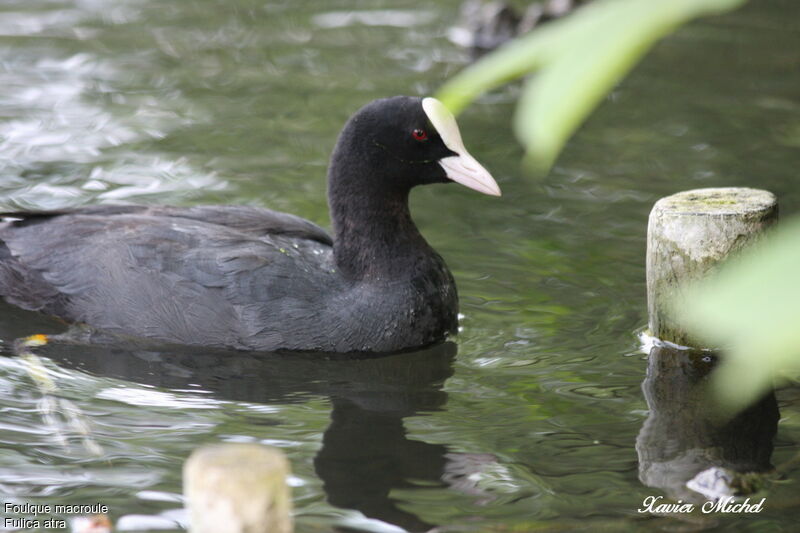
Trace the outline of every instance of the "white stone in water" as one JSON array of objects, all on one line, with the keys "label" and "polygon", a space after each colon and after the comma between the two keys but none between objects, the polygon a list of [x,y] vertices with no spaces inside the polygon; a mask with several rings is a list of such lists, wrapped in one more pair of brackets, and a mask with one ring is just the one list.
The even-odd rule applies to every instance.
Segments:
[{"label": "white stone in water", "polygon": [[289,464],[283,453],[278,450],[257,444],[228,443],[204,446],[194,451],[184,466],[184,493],[188,501],[190,517],[190,532],[195,533],[291,533],[293,529],[291,514],[291,496],[286,480],[289,473]]},{"label": "white stone in water", "polygon": [[686,191],[658,200],[650,213],[647,243],[647,288],[650,332],[660,339],[682,345],[703,348],[714,348],[704,345],[702,340],[687,332],[669,316],[670,303],[686,283],[698,281],[705,277],[727,258],[753,242],[770,226],[778,220],[778,207],[776,197],[768,191],[747,188],[710,188]]}]

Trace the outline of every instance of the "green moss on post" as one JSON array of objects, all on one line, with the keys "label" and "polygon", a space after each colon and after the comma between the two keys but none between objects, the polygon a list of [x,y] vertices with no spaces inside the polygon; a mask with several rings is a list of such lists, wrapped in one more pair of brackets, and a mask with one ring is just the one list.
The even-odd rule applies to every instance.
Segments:
[{"label": "green moss on post", "polygon": [[289,471],[289,464],[283,453],[278,450],[256,444],[231,444],[206,445],[194,451],[184,466],[184,494],[188,501],[191,533],[290,533],[294,530],[291,518],[291,497],[286,481]]},{"label": "green moss on post", "polygon": [[754,241],[778,219],[778,207],[776,197],[768,191],[746,188],[709,188],[686,191],[661,199],[654,205],[649,218],[647,244],[647,289],[650,333],[659,339],[697,348],[715,348],[710,346],[704,346],[702,341],[686,331],[668,315],[669,302],[686,283],[703,279],[728,257]]}]

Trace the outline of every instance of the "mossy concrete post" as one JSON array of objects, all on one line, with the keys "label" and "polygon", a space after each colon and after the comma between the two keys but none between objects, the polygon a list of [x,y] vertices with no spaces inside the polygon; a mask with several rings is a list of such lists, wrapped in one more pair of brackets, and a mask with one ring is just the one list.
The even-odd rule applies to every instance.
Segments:
[{"label": "mossy concrete post", "polygon": [[262,445],[229,443],[204,446],[194,451],[183,467],[184,494],[188,501],[191,533],[291,533],[293,529],[291,514],[291,497],[286,481],[289,471],[288,461],[282,452]]},{"label": "mossy concrete post", "polygon": [[746,188],[708,188],[681,192],[661,199],[654,205],[649,218],[647,244],[647,289],[650,333],[661,340],[698,348],[713,348],[683,329],[679,323],[668,314],[670,303],[684,284],[704,278],[728,257],[758,239],[765,229],[774,224],[779,216],[776,197],[768,191]]}]

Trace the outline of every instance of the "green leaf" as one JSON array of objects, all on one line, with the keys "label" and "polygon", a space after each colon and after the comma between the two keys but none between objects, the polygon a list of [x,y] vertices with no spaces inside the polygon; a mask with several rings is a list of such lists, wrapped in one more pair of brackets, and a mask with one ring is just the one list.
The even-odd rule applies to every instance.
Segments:
[{"label": "green leaf", "polygon": [[738,7],[745,0],[672,0],[661,2],[649,0],[597,0],[569,16],[535,30],[482,59],[446,83],[435,96],[456,114],[484,92],[539,69],[538,75],[527,83],[515,117],[515,130],[534,165],[548,168],[568,139],[602,99],[658,40],[689,20],[702,15],[721,12]]},{"label": "green leaf", "polygon": [[570,40],[568,34],[590,31],[592,23],[589,19],[584,24],[566,23],[568,19],[563,19],[548,24],[512,41],[473,64],[443,85],[435,96],[445,104],[456,115],[484,92],[519,78],[539,68],[558,54],[557,48]]},{"label": "green leaf", "polygon": [[744,409],[774,385],[797,378],[800,368],[800,219],[785,223],[768,238],[722,267],[717,275],[687,290],[687,296],[675,302],[673,314],[687,327],[706,338],[712,343],[725,349],[720,366],[712,377],[712,387],[724,405],[734,411]]}]

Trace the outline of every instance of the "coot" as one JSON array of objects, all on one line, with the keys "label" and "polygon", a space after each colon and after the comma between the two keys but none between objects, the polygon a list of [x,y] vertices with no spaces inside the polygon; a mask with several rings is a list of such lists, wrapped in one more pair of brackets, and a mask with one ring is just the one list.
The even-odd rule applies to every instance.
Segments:
[{"label": "coot", "polygon": [[377,100],[360,109],[346,124],[333,151],[328,172],[328,199],[335,240],[317,225],[293,215],[247,206],[158,207],[114,205],[51,211],[6,213],[0,232],[0,294],[10,303],[118,334],[148,338],[164,342],[253,350],[315,350],[331,352],[387,352],[433,344],[456,330],[458,301],[454,280],[441,257],[426,243],[411,218],[408,205],[409,190],[416,185],[454,181],[486,194],[501,194],[491,175],[465,150],[454,118],[439,100],[401,96]]}]

